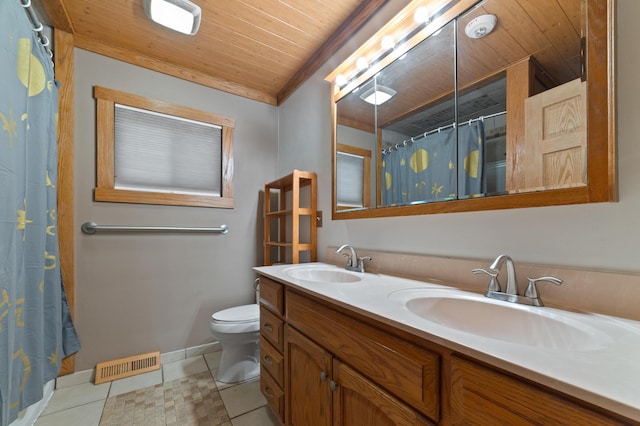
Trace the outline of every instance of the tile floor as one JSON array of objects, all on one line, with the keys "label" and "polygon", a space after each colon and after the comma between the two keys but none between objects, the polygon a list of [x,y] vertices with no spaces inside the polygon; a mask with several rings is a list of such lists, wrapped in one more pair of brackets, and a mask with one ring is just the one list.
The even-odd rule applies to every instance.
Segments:
[{"label": "tile floor", "polygon": [[[153,388],[160,384],[196,375],[203,377],[203,373],[208,372],[215,379],[220,359],[221,351],[216,351],[181,360],[163,363],[161,369],[151,372],[98,385],[94,385],[76,374],[78,383],[74,383],[73,376],[66,376],[66,380],[57,383],[57,387],[47,407],[34,426],[66,426],[71,425],[86,426],[99,425],[108,398],[145,388]],[[232,385],[215,382],[230,421],[222,424],[234,426],[275,426],[279,424],[266,406],[266,402],[260,391],[258,379],[244,383]],[[147,420],[139,423],[137,419],[124,424],[160,425],[157,420]],[[206,421],[201,421],[198,425],[211,424]],[[167,424],[177,424],[168,421]]]}]

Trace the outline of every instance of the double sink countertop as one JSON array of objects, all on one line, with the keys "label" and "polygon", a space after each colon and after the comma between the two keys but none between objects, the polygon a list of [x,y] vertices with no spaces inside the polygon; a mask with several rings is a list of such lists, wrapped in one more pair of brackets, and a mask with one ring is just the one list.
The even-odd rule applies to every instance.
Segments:
[{"label": "double sink countertop", "polygon": [[568,311],[547,307],[533,307],[495,300],[451,286],[407,279],[388,275],[352,272],[333,265],[318,262],[294,265],[286,264],[253,268],[256,272],[296,289],[479,360],[640,422],[640,322],[605,315]]}]

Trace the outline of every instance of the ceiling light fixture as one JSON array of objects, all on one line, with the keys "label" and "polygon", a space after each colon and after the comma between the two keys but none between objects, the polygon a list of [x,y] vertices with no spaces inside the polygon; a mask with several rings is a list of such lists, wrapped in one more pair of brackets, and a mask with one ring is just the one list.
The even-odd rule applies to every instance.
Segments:
[{"label": "ceiling light fixture", "polygon": [[[410,47],[406,43],[411,34],[417,31],[428,30],[436,17],[442,15],[445,5],[449,4],[452,0],[411,0],[405,16],[391,28],[385,29],[386,34],[377,34],[375,44],[382,47],[377,49],[373,44],[360,49],[367,57],[353,55],[339,67],[340,71],[331,77],[338,91],[344,90],[352,92],[357,85],[362,83],[361,79],[370,77],[370,69],[378,70],[385,62],[380,60],[388,56],[402,60]],[[436,29],[435,36],[440,31]],[[422,4],[429,3],[428,7]],[[375,43],[372,38],[371,43]]]},{"label": "ceiling light fixture", "polygon": [[490,14],[486,14],[477,17],[470,21],[465,27],[465,33],[469,38],[476,39],[481,38],[487,35],[494,29],[497,22],[497,16]]},{"label": "ceiling light fixture", "polygon": [[199,28],[201,19],[201,8],[188,0],[144,0],[144,6],[145,12],[149,18],[160,25],[185,34],[190,35],[196,34]]},{"label": "ceiling light fixture", "polygon": [[359,96],[364,101],[373,105],[380,105],[386,102],[398,93],[394,90],[385,86],[379,85],[371,88]]}]

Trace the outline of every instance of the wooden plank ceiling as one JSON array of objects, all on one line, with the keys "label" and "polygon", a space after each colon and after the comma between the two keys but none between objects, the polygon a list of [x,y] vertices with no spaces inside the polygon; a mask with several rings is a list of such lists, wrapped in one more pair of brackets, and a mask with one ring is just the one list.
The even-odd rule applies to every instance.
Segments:
[{"label": "wooden plank ceiling", "polygon": [[278,105],[300,85],[388,0],[192,0],[202,8],[202,19],[199,32],[191,37],[163,28],[149,20],[145,14],[142,0],[43,0],[42,3],[53,27],[74,34],[74,46],[252,99],[271,104]]},{"label": "wooden plank ceiling", "polygon": [[[458,23],[457,68],[458,86],[463,89],[473,87],[479,82],[493,82],[495,76],[510,66],[528,58],[535,59],[547,77],[558,86],[581,76],[581,38],[585,36],[585,0],[486,0],[461,16]],[[454,34],[452,22],[417,46],[401,61],[397,61],[378,74],[378,83],[396,90],[399,95],[383,105],[374,116],[373,107],[359,99],[360,93],[347,95],[338,103],[338,119],[340,123],[372,132],[375,118],[379,126],[386,126],[451,97],[454,90]],[[492,33],[483,38],[473,39],[464,35],[464,28],[469,22],[482,14],[494,14],[497,18],[497,25]]]}]

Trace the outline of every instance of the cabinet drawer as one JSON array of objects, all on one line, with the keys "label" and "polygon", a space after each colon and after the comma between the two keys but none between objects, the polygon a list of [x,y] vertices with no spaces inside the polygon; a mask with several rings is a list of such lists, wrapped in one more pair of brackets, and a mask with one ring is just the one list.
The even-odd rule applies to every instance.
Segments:
[{"label": "cabinet drawer", "polygon": [[260,383],[261,391],[272,410],[282,424],[284,424],[285,404],[284,392],[277,384],[268,372],[263,368],[261,368]]},{"label": "cabinet drawer", "polygon": [[283,320],[278,317],[263,306],[260,306],[260,323],[261,327],[260,332],[262,337],[266,338],[279,352],[282,352],[284,347],[283,328]]},{"label": "cabinet drawer", "polygon": [[260,303],[279,315],[284,315],[284,286],[277,282],[263,276],[261,276],[259,288],[260,292]]},{"label": "cabinet drawer", "polygon": [[287,290],[286,299],[287,322],[311,338],[317,343],[338,358],[389,392],[434,420],[438,422],[440,415],[439,385],[440,381],[439,369],[441,365],[439,355],[425,350],[399,338],[330,308],[295,292]]},{"label": "cabinet drawer", "polygon": [[284,387],[284,356],[279,352],[268,342],[264,339],[260,339],[260,362],[262,367],[270,373],[273,378],[280,387]]}]

